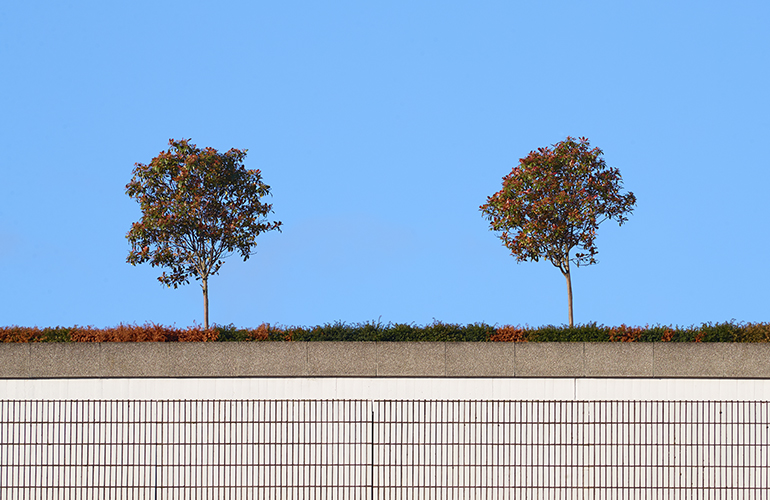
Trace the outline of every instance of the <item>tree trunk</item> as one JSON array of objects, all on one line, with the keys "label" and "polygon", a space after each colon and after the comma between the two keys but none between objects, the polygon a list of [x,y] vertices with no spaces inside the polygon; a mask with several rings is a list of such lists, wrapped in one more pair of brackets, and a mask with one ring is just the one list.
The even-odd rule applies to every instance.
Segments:
[{"label": "tree trunk", "polygon": [[209,315],[208,292],[208,288],[207,277],[204,277],[201,284],[203,293],[204,301],[204,327],[207,331],[209,328]]},{"label": "tree trunk", "polygon": [[568,305],[569,325],[571,329],[574,326],[573,315],[573,297],[572,290],[571,277],[569,265],[569,261],[567,259],[565,267],[566,272],[563,272],[567,282],[568,292]]}]

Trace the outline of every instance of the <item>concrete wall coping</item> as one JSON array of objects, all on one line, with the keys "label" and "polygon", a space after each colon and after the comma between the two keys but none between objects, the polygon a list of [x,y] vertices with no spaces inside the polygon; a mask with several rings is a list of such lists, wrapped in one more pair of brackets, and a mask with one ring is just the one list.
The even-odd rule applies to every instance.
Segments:
[{"label": "concrete wall coping", "polygon": [[467,378],[479,377],[508,378],[522,377],[565,378],[770,378],[770,343],[603,343],[581,342],[542,343],[472,342],[292,342],[66,343],[0,343],[0,379],[76,378],[337,377],[406,377]]}]

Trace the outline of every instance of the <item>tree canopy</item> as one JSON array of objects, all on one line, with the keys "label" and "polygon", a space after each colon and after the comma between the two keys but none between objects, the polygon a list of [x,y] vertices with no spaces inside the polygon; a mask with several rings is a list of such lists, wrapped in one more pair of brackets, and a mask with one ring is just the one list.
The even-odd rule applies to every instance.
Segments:
[{"label": "tree canopy", "polygon": [[281,228],[281,222],[268,222],[267,215],[272,212],[272,205],[260,201],[270,193],[270,187],[263,182],[260,170],[249,170],[242,164],[248,150],[231,149],[223,154],[210,147],[201,149],[187,139],[178,140],[170,139],[168,150],[161,153],[148,164],[136,163],[132,178],[126,187],[126,193],[141,205],[142,219],[134,223],[126,236],[132,247],[126,261],[133,265],[148,262],[152,265],[170,268],[170,274],[165,272],[157,279],[168,287],[188,283],[190,276],[201,281],[204,297],[204,325],[208,328],[208,278],[218,272],[225,258],[237,252],[245,261],[253,254],[257,236],[262,233]]},{"label": "tree canopy", "polygon": [[502,189],[488,198],[480,208],[492,231],[498,232],[503,243],[519,261],[546,259],[559,269],[567,280],[569,303],[569,323],[573,326],[573,316],[570,262],[578,266],[595,264],[598,251],[595,242],[598,225],[603,221],[611,219],[622,225],[637,203],[633,193],[621,194],[622,180],[619,170],[606,165],[601,148],[591,148],[588,139],[569,137],[551,147],[539,148],[521,160],[503,180]]}]

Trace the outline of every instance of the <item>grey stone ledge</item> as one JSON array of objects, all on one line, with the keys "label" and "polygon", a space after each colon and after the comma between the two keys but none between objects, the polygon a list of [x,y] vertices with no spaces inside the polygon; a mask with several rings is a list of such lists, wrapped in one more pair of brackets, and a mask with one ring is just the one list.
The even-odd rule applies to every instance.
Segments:
[{"label": "grey stone ledge", "polygon": [[515,343],[514,375],[518,377],[585,377],[585,358],[584,343],[559,342],[547,343]]},{"label": "grey stone ledge", "polygon": [[255,377],[466,377],[505,378],[512,377],[573,378],[770,378],[770,343],[589,343],[401,342],[315,342],[109,343],[0,343],[0,378],[196,378]]}]

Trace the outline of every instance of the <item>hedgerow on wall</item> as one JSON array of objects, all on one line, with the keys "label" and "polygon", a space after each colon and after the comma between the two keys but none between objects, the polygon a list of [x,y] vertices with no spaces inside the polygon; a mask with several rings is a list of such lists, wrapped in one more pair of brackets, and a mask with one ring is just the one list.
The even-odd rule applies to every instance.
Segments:
[{"label": "hedgerow on wall", "polygon": [[743,323],[729,322],[686,327],[654,326],[637,327],[624,325],[609,327],[592,323],[572,327],[551,325],[539,327],[519,326],[492,326],[482,323],[463,325],[437,322],[422,327],[413,324],[372,322],[349,324],[338,322],[313,327],[260,325],[256,328],[238,328],[232,324],[226,326],[216,325],[206,330],[199,325],[186,328],[178,328],[149,323],[140,326],[121,324],[115,327],[101,329],[85,326],[43,328],[14,326],[0,327],[0,343],[41,342],[146,342],[261,341],[375,341],[386,342],[407,341],[534,342],[770,342],[770,323]]},{"label": "hedgerow on wall", "polygon": [[60,327],[40,329],[36,327],[0,327],[0,342],[145,342],[203,341],[216,341],[219,333],[214,329],[204,330],[200,325],[181,329],[151,323],[147,323],[141,326],[120,324],[116,327],[100,329],[89,326]]}]

